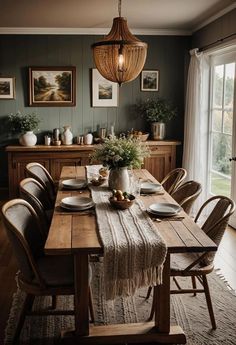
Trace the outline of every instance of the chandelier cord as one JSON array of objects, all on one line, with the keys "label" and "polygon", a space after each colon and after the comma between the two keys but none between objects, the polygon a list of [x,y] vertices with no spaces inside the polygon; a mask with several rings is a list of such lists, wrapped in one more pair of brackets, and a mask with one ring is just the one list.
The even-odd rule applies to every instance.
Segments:
[{"label": "chandelier cord", "polygon": [[119,0],[118,5],[118,9],[119,17],[121,17],[121,4],[122,0]]}]

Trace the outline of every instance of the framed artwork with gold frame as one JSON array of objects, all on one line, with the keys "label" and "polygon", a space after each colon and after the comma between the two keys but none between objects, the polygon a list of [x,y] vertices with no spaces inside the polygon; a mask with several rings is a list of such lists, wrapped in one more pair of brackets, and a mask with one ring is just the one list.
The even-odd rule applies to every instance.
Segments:
[{"label": "framed artwork with gold frame", "polygon": [[29,106],[75,106],[76,102],[76,67],[29,67]]}]

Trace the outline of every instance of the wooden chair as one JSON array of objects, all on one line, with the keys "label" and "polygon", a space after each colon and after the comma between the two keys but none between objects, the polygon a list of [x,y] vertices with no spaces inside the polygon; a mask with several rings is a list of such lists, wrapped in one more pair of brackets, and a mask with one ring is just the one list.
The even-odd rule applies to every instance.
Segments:
[{"label": "wooden chair", "polygon": [[20,182],[19,189],[21,197],[25,200],[29,202],[36,212],[39,217],[41,223],[44,230],[45,236],[47,237],[48,232],[53,212],[53,206],[52,202],[44,188],[38,181],[33,178],[26,178]]},{"label": "wooden chair", "polygon": [[181,206],[188,215],[194,202],[202,191],[201,184],[195,181],[189,181],[179,185],[171,195],[174,200]]},{"label": "wooden chair", "polygon": [[[44,255],[44,240],[41,235],[39,219],[36,213],[32,207],[27,201],[20,199],[15,199],[8,202],[3,206],[2,211],[3,220],[7,234],[13,248],[20,272],[17,276],[18,284],[19,288],[27,293],[19,318],[14,335],[13,344],[17,341],[24,323],[26,314],[35,315],[53,315],[64,314],[69,315],[74,314],[74,310],[53,310],[56,306],[56,295],[70,295],[74,294],[74,273],[73,256],[69,255],[54,256]],[[45,296],[47,295],[52,296],[52,310],[31,311],[35,296]],[[94,323],[94,317],[92,302],[91,291],[89,291],[90,309],[90,317]],[[91,267],[90,269],[90,281],[91,279]]]},{"label": "wooden chair", "polygon": [[[174,254],[171,255],[171,274],[178,289],[171,290],[171,294],[181,294],[192,293],[196,296],[197,293],[205,293],[206,301],[210,317],[212,328],[216,330],[216,323],[207,279],[207,275],[213,271],[214,267],[213,263],[215,252],[211,252],[207,253],[196,253]],[[222,238],[230,217],[233,213],[235,209],[235,203],[230,198],[223,196],[214,196],[207,200],[200,209],[194,221],[197,222],[203,211],[213,205],[213,209],[201,228],[218,246]],[[176,277],[191,277],[192,281],[192,288],[181,288],[181,287]],[[150,319],[152,319],[154,314],[154,304],[156,299],[155,288],[154,290],[153,305],[151,310]],[[199,288],[197,285],[196,277],[201,286]]]},{"label": "wooden chair", "polygon": [[28,163],[25,168],[27,176],[31,177],[35,179],[40,182],[42,186],[44,186],[46,190],[49,195],[49,197],[53,203],[55,202],[56,194],[55,185],[54,181],[52,177],[44,166],[39,163],[35,162],[31,162],[33,163]]},{"label": "wooden chair", "polygon": [[176,168],[168,173],[161,182],[162,185],[169,194],[172,195],[172,194],[177,188],[185,178],[187,175],[187,171],[183,168]]}]

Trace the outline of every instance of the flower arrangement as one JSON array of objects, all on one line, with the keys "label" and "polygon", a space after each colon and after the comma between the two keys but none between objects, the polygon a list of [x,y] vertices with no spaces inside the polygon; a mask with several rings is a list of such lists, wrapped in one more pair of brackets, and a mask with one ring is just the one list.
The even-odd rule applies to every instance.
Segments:
[{"label": "flower arrangement", "polygon": [[28,131],[32,131],[37,128],[40,122],[40,121],[36,114],[35,113],[29,114],[24,114],[24,115],[19,112],[15,113],[17,114],[10,114],[8,117],[9,124],[12,132],[15,133],[24,133]]},{"label": "flower arrangement", "polygon": [[149,98],[144,101],[140,101],[139,103],[135,105],[135,110],[144,118],[150,123],[155,122],[161,122],[165,123],[167,122],[177,115],[177,111],[176,110],[169,102],[165,100],[160,98],[154,99],[149,99]]},{"label": "flower arrangement", "polygon": [[145,143],[141,143],[138,139],[124,138],[119,138],[113,137],[108,139],[105,139],[104,143],[99,146],[91,156],[92,162],[97,161],[101,162],[102,164],[110,169],[114,169],[123,167],[136,168],[140,168],[143,162],[143,158],[149,155],[149,151]]}]

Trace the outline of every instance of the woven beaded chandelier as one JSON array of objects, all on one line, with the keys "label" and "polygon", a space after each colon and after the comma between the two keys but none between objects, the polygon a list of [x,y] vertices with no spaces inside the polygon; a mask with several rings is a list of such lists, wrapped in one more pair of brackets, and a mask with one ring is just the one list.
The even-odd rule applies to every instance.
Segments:
[{"label": "woven beaded chandelier", "polygon": [[97,68],[101,75],[109,81],[116,82],[120,85],[123,83],[131,81],[135,79],[139,75],[143,68],[145,63],[147,52],[147,44],[141,41],[137,38],[129,31],[126,18],[121,17],[121,0],[119,0],[118,7],[119,17],[114,18],[111,30],[103,40],[92,45],[94,61]]}]

